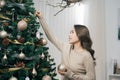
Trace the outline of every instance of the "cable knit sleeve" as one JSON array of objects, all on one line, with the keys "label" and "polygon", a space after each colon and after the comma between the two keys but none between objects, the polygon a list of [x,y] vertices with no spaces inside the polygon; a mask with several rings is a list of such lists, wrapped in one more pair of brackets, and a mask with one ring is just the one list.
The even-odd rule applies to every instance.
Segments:
[{"label": "cable knit sleeve", "polygon": [[88,56],[84,58],[84,64],[86,72],[86,74],[85,75],[80,73],[81,74],[76,73],[78,74],[71,72],[73,71],[69,71],[64,75],[67,77],[71,80],[96,80],[95,75],[95,66],[93,60],[91,56]]},{"label": "cable knit sleeve", "polygon": [[42,16],[40,19],[39,17],[39,21],[42,26],[43,29],[49,41],[51,41],[62,53],[63,48],[62,50],[63,46],[63,43],[58,40],[53,34],[49,28],[46,22]]}]

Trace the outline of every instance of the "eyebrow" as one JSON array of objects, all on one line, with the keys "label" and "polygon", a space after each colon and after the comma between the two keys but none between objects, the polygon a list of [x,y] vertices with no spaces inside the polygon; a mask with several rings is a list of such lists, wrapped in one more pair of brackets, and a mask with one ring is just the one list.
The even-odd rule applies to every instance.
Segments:
[{"label": "eyebrow", "polygon": [[74,30],[69,31],[72,32],[74,32]]}]

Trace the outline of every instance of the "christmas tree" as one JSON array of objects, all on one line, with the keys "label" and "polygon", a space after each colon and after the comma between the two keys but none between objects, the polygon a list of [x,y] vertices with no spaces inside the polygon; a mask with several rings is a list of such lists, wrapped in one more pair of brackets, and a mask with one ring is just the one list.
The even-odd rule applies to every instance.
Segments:
[{"label": "christmas tree", "polygon": [[35,10],[33,0],[0,0],[0,80],[57,80],[55,79],[56,73],[56,69],[55,65],[54,60],[50,55],[48,52],[48,49],[50,49],[46,46],[47,42],[47,41],[43,36],[42,32],[39,31],[40,27],[40,25],[38,21],[37,23],[37,18],[35,14]]}]

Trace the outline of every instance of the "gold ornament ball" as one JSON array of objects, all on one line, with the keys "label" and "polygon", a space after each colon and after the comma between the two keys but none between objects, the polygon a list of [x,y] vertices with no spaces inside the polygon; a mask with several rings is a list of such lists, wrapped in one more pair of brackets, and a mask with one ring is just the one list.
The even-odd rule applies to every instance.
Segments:
[{"label": "gold ornament ball", "polygon": [[12,76],[9,80],[18,80],[16,77]]},{"label": "gold ornament ball", "polygon": [[42,45],[47,45],[47,40],[43,38],[41,38]]},{"label": "gold ornament ball", "polygon": [[4,38],[8,36],[7,32],[3,30],[3,31],[0,32],[0,38]]},{"label": "gold ornament ball", "polygon": [[22,52],[17,56],[21,59],[24,59],[25,58],[25,54]]},{"label": "gold ornament ball", "polygon": [[1,0],[0,3],[0,7],[2,7],[6,4],[5,0]]},{"label": "gold ornament ball", "polygon": [[44,75],[46,76],[43,76],[42,80],[52,80],[50,76],[48,75]]},{"label": "gold ornament ball", "polygon": [[27,27],[27,22],[24,20],[22,20],[18,22],[17,26],[19,31],[25,30]]},{"label": "gold ornament ball", "polygon": [[66,65],[61,64],[59,65],[58,66],[58,71],[66,72],[67,70],[65,66]]}]

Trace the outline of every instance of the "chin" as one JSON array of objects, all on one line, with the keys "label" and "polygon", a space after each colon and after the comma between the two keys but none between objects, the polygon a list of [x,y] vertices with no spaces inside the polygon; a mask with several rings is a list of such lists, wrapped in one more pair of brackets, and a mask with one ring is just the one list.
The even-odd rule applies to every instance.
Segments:
[{"label": "chin", "polygon": [[69,42],[69,44],[73,44],[73,42]]}]

